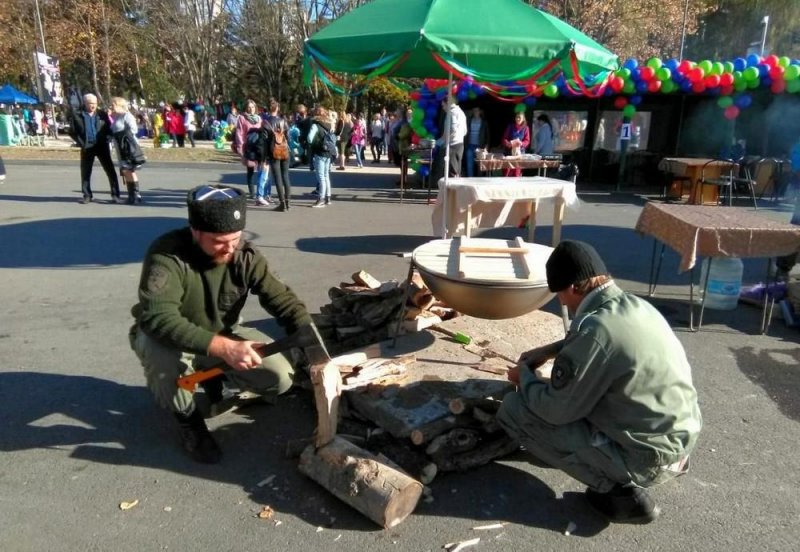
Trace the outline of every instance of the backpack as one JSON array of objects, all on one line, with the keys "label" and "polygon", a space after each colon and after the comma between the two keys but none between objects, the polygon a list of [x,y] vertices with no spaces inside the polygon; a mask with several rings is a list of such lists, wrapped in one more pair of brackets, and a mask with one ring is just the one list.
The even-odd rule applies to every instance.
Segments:
[{"label": "backpack", "polygon": [[273,128],[272,160],[289,160],[289,149],[286,135],[283,129],[282,121],[278,121],[277,123]]},{"label": "backpack", "polygon": [[335,134],[318,124],[317,125],[317,135],[316,133],[313,146],[314,154],[322,156],[326,156],[333,160],[337,159],[339,154]]},{"label": "backpack", "polygon": [[244,158],[249,161],[258,162],[262,161],[263,141],[263,135],[260,128],[251,128],[248,132],[245,138],[245,142],[243,152]]}]

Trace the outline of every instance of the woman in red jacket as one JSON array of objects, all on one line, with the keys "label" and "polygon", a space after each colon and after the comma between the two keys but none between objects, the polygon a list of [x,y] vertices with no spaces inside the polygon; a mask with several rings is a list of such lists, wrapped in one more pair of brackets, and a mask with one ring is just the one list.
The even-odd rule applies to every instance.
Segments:
[{"label": "woman in red jacket", "polygon": [[[510,150],[511,155],[519,155],[526,150],[530,142],[530,134],[524,113],[519,112],[515,114],[515,120],[507,128],[504,134],[502,143],[504,147]],[[513,169],[506,169],[505,176],[510,176],[513,170],[516,177],[521,176],[521,169],[518,167]]]}]

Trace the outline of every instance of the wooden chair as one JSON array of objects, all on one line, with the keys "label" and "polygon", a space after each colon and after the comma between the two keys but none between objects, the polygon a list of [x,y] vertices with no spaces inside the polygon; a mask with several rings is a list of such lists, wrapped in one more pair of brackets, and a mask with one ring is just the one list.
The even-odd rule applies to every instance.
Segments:
[{"label": "wooden chair", "polygon": [[[683,197],[685,189],[692,190],[693,184],[691,177],[686,175],[679,175],[675,174],[674,160],[664,159],[664,169],[662,172],[663,177],[661,198],[665,203],[675,199],[681,201]],[[668,190],[672,189],[676,184],[679,192],[677,198],[672,196],[667,195]]]},{"label": "wooden chair", "polygon": [[[692,189],[691,196],[695,198],[697,187],[699,187],[701,202],[702,204],[703,190],[706,185],[717,186],[720,190],[719,198],[722,197],[721,191],[726,188],[728,192],[729,207],[732,203],[732,195],[731,191],[736,172],[738,169],[736,162],[730,159],[715,158],[708,161],[702,166],[700,178]],[[727,172],[727,174],[722,174],[715,176],[710,176],[711,169],[708,167],[716,167],[721,164],[728,167],[722,169],[721,173]]]}]

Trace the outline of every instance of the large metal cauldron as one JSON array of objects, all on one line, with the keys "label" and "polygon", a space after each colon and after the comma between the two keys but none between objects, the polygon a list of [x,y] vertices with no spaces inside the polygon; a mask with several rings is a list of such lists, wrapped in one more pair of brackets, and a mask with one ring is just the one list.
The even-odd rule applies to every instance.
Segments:
[{"label": "large metal cauldron", "polygon": [[[477,318],[490,319],[505,319],[517,317],[542,307],[555,295],[549,291],[546,283],[545,264],[553,249],[542,245],[526,243],[519,239],[514,241],[474,238],[456,238],[448,240],[434,240],[415,249],[413,253],[413,260],[423,280],[435,296],[457,311]],[[527,248],[527,253],[503,253],[502,249]],[[461,252],[464,248],[497,250],[490,252]]]}]

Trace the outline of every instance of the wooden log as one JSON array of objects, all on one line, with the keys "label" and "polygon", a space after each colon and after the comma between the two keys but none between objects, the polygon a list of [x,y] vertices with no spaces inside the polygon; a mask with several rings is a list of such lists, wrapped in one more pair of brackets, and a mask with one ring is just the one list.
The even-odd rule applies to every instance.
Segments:
[{"label": "wooden log", "polygon": [[365,286],[371,289],[379,289],[382,283],[366,271],[362,270],[357,272],[352,275],[352,279],[356,284]]},{"label": "wooden log", "polygon": [[426,449],[426,453],[436,458],[442,456],[446,457],[471,450],[476,447],[480,439],[480,434],[478,431],[462,428],[457,428],[448,432],[433,439]]},{"label": "wooden log", "polygon": [[318,483],[340,499],[360,512],[384,528],[391,528],[402,522],[415,508],[422,493],[423,484],[400,471],[384,464],[373,454],[339,438],[335,438],[319,450],[309,445],[300,456],[299,470]]},{"label": "wooden log", "polygon": [[329,443],[335,437],[338,418],[338,411],[342,382],[338,366],[334,362],[330,361],[323,365],[314,365],[311,369],[311,380],[314,385],[315,402],[317,409],[317,426],[315,438],[316,447],[320,447]]},{"label": "wooden log", "polygon": [[504,435],[503,437],[487,442],[483,445],[472,450],[445,458],[439,458],[436,462],[439,470],[443,472],[456,471],[465,471],[488,463],[493,460],[509,454],[517,450],[519,447],[518,443],[509,437]]},{"label": "wooden log", "polygon": [[458,427],[468,427],[474,424],[474,420],[471,416],[465,415],[459,416],[448,416],[434,420],[411,431],[410,438],[413,444],[419,446],[424,444],[430,441],[437,436]]},{"label": "wooden log", "polygon": [[467,409],[467,405],[463,398],[453,398],[448,403],[448,408],[451,413],[455,415],[463,414]]}]

